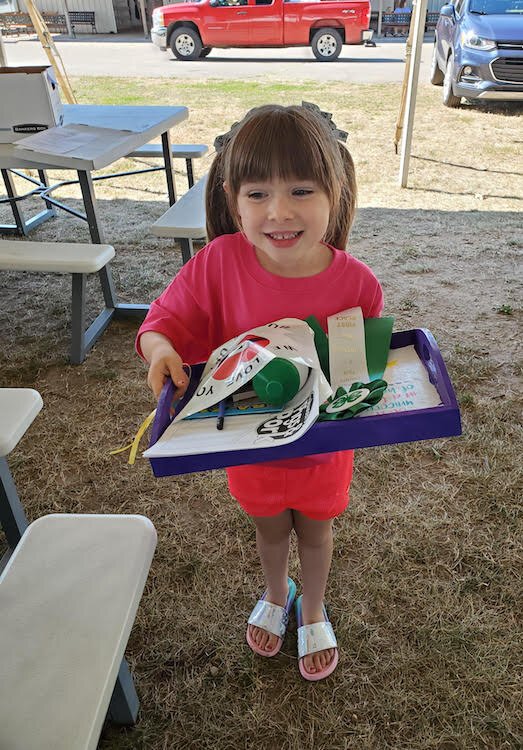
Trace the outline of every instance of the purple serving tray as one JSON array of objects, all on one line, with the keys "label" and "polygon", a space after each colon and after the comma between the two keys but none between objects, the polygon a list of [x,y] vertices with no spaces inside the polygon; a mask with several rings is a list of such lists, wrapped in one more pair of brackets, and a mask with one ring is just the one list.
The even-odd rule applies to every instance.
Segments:
[{"label": "purple serving tray", "polygon": [[[286,445],[276,447],[218,452],[188,456],[151,458],[150,463],[156,477],[204,471],[229,466],[255,463],[356,448],[360,448],[460,435],[461,425],[458,404],[443,359],[432,334],[426,329],[415,329],[392,334],[391,349],[412,345],[426,368],[431,382],[438,391],[442,404],[438,407],[336,421],[315,423],[300,439]],[[151,445],[156,442],[170,423],[169,408],[172,401],[173,387],[172,381],[168,380],[160,396],[151,436]],[[190,385],[177,410],[181,409],[194,392],[203,369],[203,365],[194,367]]]}]

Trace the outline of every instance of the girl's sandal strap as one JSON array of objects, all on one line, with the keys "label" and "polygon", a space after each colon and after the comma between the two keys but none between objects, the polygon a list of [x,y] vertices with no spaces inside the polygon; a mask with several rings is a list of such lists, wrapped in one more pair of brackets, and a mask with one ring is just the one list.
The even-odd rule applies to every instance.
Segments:
[{"label": "girl's sandal strap", "polygon": [[284,638],[288,622],[289,615],[285,607],[279,606],[271,603],[261,598],[255,606],[248,620],[248,624],[253,625],[273,634],[282,639]]},{"label": "girl's sandal strap", "polygon": [[303,625],[298,628],[298,654],[299,658],[303,658],[304,656],[324,650],[337,647],[337,641],[330,621],[324,621],[308,625]]}]

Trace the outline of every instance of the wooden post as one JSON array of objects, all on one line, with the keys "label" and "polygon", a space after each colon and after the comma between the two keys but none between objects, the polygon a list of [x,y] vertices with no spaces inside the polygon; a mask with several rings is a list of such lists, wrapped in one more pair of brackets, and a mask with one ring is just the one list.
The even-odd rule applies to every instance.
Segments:
[{"label": "wooden post", "polygon": [[398,147],[402,136],[408,83],[410,72],[413,32],[415,15],[413,10],[408,36],[406,43],[405,66],[400,101],[400,108],[397,119],[394,139],[395,153],[398,154]]},{"label": "wooden post", "polygon": [[401,143],[401,153],[399,183],[403,187],[407,186],[412,137],[419,72],[426,19],[427,9],[427,0],[418,0],[413,11],[415,13],[414,20],[413,38],[414,40],[413,55],[410,66],[406,100],[405,117],[406,115],[406,126]]},{"label": "wooden post", "polygon": [[71,104],[76,102],[76,98],[68,78],[63,61],[59,52],[55,45],[47,26],[40,12],[34,3],[34,0],[24,0],[30,17],[43,49],[52,65],[59,85],[61,94],[66,101]]}]

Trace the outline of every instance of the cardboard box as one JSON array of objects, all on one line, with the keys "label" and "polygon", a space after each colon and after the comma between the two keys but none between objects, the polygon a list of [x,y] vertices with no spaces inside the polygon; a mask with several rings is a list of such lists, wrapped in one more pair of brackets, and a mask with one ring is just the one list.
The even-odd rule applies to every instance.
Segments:
[{"label": "cardboard box", "polygon": [[0,143],[7,143],[19,140],[24,137],[57,125],[61,125],[63,121],[62,104],[60,98],[58,85],[51,66],[24,66],[0,68]]}]

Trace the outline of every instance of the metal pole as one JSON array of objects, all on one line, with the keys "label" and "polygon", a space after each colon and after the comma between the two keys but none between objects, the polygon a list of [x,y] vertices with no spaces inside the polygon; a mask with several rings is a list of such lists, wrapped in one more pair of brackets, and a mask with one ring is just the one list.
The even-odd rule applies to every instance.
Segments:
[{"label": "metal pole", "polygon": [[418,0],[413,11],[415,13],[413,34],[414,38],[414,45],[409,74],[405,114],[406,114],[406,127],[404,131],[401,146],[401,153],[399,183],[403,187],[407,187],[408,174],[416,100],[418,82],[423,40],[427,9],[427,0]]},{"label": "metal pole", "polygon": [[144,32],[144,36],[146,39],[149,37],[149,33],[147,21],[146,6],[145,0],[139,0],[140,11],[142,18],[142,23]]},{"label": "metal pole", "polygon": [[381,37],[382,22],[383,8],[383,0],[379,0],[378,17],[377,37]]},{"label": "metal pole", "polygon": [[6,67],[8,66],[7,61],[7,56],[2,34],[2,30],[0,28],[0,67]]},{"label": "metal pole", "polygon": [[69,9],[67,4],[67,0],[62,0],[62,3],[64,7],[65,13],[65,19],[67,30],[67,32],[68,36],[72,37],[74,35],[73,32],[71,23],[69,15]]}]

